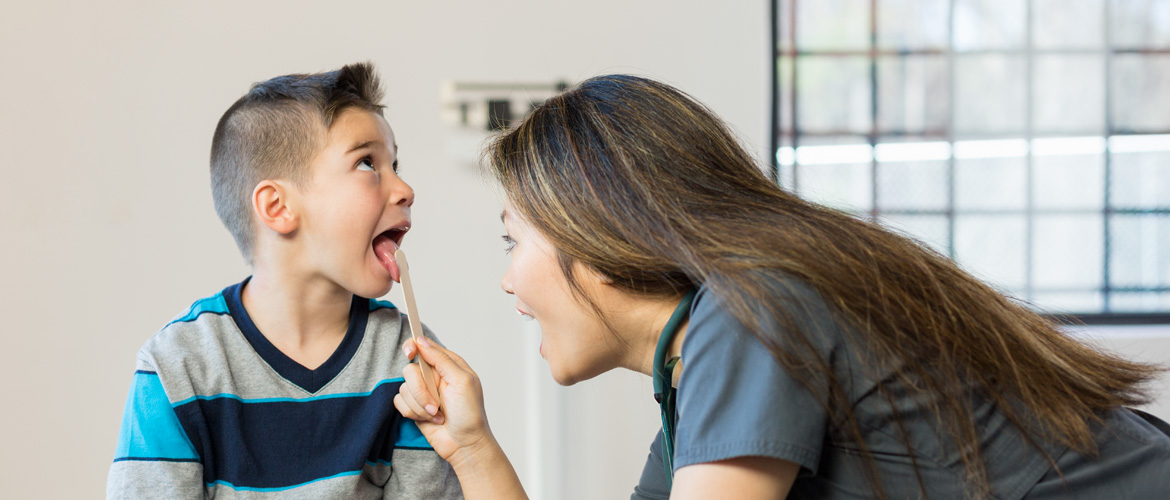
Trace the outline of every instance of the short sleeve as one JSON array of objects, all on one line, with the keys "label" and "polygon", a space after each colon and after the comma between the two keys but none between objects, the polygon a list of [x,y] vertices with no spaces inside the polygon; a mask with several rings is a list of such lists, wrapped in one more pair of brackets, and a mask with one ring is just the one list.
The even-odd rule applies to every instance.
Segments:
[{"label": "short sleeve", "polygon": [[138,370],[134,373],[124,412],[113,464],[107,477],[107,499],[169,498],[180,499],[204,498],[203,467],[199,455],[178,420],[156,371],[140,359]]},{"label": "short sleeve", "polygon": [[794,462],[815,475],[821,454],[827,426],[824,409],[812,392],[789,374],[759,339],[723,309],[713,295],[702,289],[696,298],[682,351],[683,370],[678,388],[678,418],[674,465],[676,470],[684,466],[747,456],[761,456]]},{"label": "short sleeve", "polygon": [[632,500],[669,500],[671,488],[667,482],[662,453],[663,433],[660,429],[650,447],[649,454],[640,478],[630,498]]}]

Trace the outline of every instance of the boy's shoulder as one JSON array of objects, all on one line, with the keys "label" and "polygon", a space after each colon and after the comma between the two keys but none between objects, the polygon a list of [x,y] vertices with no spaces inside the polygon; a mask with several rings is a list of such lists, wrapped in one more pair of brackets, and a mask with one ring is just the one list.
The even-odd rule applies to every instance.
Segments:
[{"label": "boy's shoulder", "polygon": [[219,358],[235,346],[226,345],[230,335],[224,334],[235,326],[225,296],[225,289],[195,301],[176,315],[146,341],[138,353],[139,365],[147,364],[147,369],[159,370],[164,365],[188,365],[193,361],[202,358]]},{"label": "boy's shoulder", "polygon": [[230,310],[225,297],[225,289],[195,301],[170,320],[151,337],[143,346],[143,350],[174,349],[190,344],[209,330],[213,331],[221,329],[228,323],[232,322]]}]

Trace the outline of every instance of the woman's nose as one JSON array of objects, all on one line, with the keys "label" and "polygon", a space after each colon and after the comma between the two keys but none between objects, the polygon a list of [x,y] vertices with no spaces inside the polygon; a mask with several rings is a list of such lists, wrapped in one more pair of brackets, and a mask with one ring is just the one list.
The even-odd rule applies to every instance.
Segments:
[{"label": "woman's nose", "polygon": [[505,272],[500,282],[501,289],[506,293],[511,295],[514,294],[511,283],[510,276],[510,267],[509,271]]}]

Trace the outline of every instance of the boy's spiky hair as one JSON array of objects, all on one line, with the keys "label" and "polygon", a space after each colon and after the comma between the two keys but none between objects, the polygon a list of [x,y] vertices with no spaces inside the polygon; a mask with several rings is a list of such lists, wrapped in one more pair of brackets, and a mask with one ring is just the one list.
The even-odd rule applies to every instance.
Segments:
[{"label": "boy's spiky hair", "polygon": [[266,179],[285,179],[304,187],[310,178],[308,166],[311,159],[324,145],[326,133],[338,114],[347,108],[358,108],[381,114],[382,89],[373,65],[367,62],[347,65],[338,70],[322,73],[285,75],[255,84],[222,115],[213,136],[210,162],[212,195],[216,212],[235,240],[246,261],[251,265],[254,248],[254,231],[250,198],[257,184]]}]

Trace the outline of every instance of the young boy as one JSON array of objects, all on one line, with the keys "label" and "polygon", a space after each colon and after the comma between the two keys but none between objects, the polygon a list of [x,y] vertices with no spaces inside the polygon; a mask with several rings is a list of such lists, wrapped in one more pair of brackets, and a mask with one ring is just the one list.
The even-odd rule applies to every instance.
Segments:
[{"label": "young boy", "polygon": [[411,420],[402,418],[391,402],[399,389],[405,360],[400,347],[410,335],[406,318],[392,304],[368,298],[383,296],[400,277],[393,255],[409,227],[414,191],[399,178],[395,135],[382,115],[381,90],[372,66],[357,63],[329,73],[281,76],[256,85],[225,112],[214,133],[211,156],[211,182],[216,211],[252,267],[252,276],[196,303],[153,336],[140,351],[107,488],[107,498],[462,498],[455,474],[427,443]]}]

